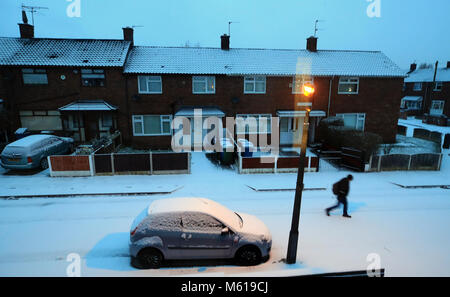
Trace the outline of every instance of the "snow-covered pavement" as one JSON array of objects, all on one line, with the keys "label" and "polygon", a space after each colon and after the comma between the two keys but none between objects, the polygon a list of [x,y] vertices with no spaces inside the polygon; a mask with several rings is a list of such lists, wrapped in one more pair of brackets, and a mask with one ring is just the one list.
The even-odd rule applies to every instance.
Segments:
[{"label": "snow-covered pavement", "polygon": [[[219,276],[256,275],[275,276],[355,270],[365,270],[370,263],[366,257],[372,253],[378,254],[387,276],[450,276],[450,238],[448,228],[450,224],[450,190],[438,188],[424,189],[405,189],[392,184],[449,184],[450,162],[446,154],[441,172],[407,172],[355,173],[349,197],[351,219],[343,219],[338,210],[330,217],[325,216],[323,209],[335,203],[330,190],[332,183],[348,174],[345,170],[305,174],[305,188],[327,188],[327,191],[304,191],[300,223],[300,236],[297,265],[287,265],[279,261],[286,255],[294,195],[294,191],[270,192],[255,192],[248,185],[258,188],[295,188],[296,174],[239,175],[234,171],[218,168],[211,164],[201,152],[192,155],[192,174],[167,176],[117,176],[78,178],[50,178],[45,171],[31,176],[0,175],[0,196],[26,193],[47,194],[53,193],[149,192],[153,189],[178,189],[171,194],[144,196],[99,196],[91,197],[0,200],[0,276],[65,276],[69,263],[65,260],[70,253],[77,253],[82,257],[81,276],[113,275],[118,276],[157,276],[208,275]],[[270,259],[264,264],[254,267],[238,267],[223,264],[164,268],[157,270],[137,270],[131,267],[128,255],[128,238],[129,226],[136,215],[154,199],[185,196],[205,197],[215,200],[231,209],[256,215],[266,223],[273,235],[273,247]]]}]

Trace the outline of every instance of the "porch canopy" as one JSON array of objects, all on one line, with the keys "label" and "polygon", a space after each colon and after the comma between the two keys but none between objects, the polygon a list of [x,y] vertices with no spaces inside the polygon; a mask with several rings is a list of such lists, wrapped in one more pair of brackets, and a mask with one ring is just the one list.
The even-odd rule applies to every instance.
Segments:
[{"label": "porch canopy", "polygon": [[406,101],[419,102],[423,100],[421,96],[406,96],[402,98],[402,101]]},{"label": "porch canopy", "polygon": [[225,113],[219,109],[214,107],[184,107],[186,108],[182,108],[177,112],[175,113],[175,117],[185,117],[189,118],[195,116],[195,110],[201,110],[201,113],[202,117],[220,117],[220,118],[225,116]]},{"label": "porch canopy", "polygon": [[102,100],[79,100],[59,108],[60,111],[114,111],[118,108]]},{"label": "porch canopy", "polygon": [[[291,111],[277,111],[278,118],[279,116],[280,118],[287,117],[292,118],[295,117],[303,117],[307,114],[306,113],[305,111],[297,111],[293,110]],[[327,114],[323,111],[318,110],[316,111],[315,112],[314,110],[310,112],[310,117],[325,117],[326,115]]]}]

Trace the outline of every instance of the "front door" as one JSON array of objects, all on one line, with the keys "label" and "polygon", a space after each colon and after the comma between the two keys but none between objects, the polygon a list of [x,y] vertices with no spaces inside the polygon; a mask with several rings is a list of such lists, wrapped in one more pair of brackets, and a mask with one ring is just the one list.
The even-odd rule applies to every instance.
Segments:
[{"label": "front door", "polygon": [[85,118],[86,139],[88,141],[90,140],[99,138],[99,118],[98,114],[92,113],[86,113]]},{"label": "front door", "polygon": [[299,145],[301,141],[301,136],[302,135],[298,134],[302,132],[298,129],[300,121],[303,118],[295,117],[284,117],[280,118],[280,144],[283,145]]}]

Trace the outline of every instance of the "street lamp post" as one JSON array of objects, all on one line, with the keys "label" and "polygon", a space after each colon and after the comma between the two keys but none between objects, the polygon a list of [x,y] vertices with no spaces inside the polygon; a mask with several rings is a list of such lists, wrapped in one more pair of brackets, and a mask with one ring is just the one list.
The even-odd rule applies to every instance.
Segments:
[{"label": "street lamp post", "polygon": [[[304,120],[302,132],[301,149],[300,154],[296,188],[291,227],[289,238],[287,255],[286,262],[288,264],[296,264],[297,249],[299,234],[298,230],[299,228],[300,212],[301,206],[302,194],[304,187],[304,173],[306,154],[307,143],[308,139],[309,121],[309,117],[311,109],[312,103],[309,102],[305,104],[306,108],[306,112]],[[308,97],[314,94],[315,90],[312,85],[305,85],[303,88],[304,94]]]}]

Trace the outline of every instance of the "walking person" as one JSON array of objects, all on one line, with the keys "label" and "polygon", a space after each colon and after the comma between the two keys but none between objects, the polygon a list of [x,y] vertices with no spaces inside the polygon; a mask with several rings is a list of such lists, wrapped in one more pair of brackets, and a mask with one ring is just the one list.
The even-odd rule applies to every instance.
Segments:
[{"label": "walking person", "polygon": [[330,216],[330,211],[335,210],[333,209],[339,208],[340,204],[343,204],[343,217],[350,218],[352,217],[348,214],[348,205],[347,196],[349,192],[350,187],[350,183],[353,179],[353,175],[348,175],[348,176],[342,179],[338,182],[333,185],[333,192],[337,197],[337,199],[338,203],[334,206],[330,207],[325,210],[327,216]]}]

